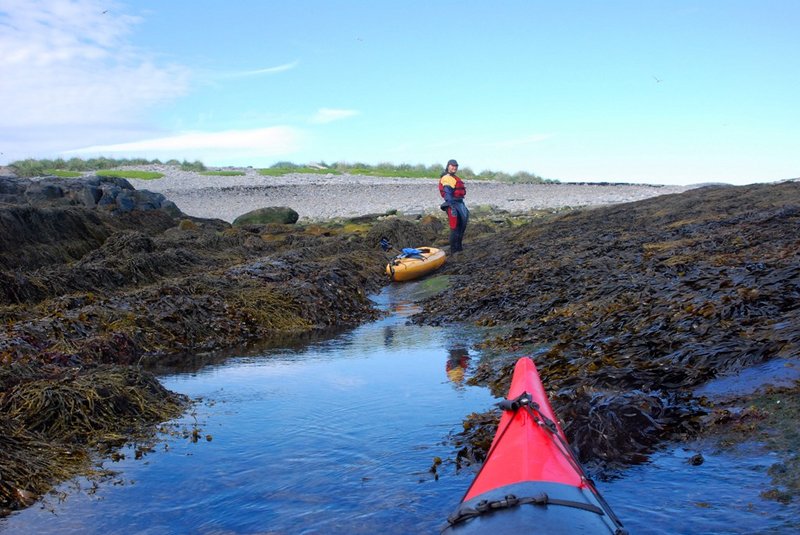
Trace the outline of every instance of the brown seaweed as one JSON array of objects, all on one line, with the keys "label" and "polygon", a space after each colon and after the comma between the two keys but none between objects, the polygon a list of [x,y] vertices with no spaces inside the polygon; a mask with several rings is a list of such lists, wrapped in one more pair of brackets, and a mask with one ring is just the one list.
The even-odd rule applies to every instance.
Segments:
[{"label": "brown seaweed", "polygon": [[[690,392],[710,380],[771,359],[796,355],[800,347],[800,240],[800,186],[799,182],[739,187],[707,187],[632,203],[564,213],[502,233],[502,238],[476,238],[458,261],[444,266],[459,300],[428,300],[414,322],[437,324],[466,320],[496,330],[480,346],[507,355],[533,354],[556,410],[565,421],[568,436],[584,460],[610,466],[641,460],[663,441],[697,433],[699,419],[708,408]],[[493,363],[489,357],[470,380],[472,384],[489,384],[497,396],[505,395],[512,365],[506,359]]]}]

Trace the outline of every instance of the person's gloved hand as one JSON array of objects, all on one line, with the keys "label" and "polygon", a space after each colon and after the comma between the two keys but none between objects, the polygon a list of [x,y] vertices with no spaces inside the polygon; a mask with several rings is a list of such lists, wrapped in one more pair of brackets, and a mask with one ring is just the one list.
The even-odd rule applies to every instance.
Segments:
[{"label": "person's gloved hand", "polygon": [[444,211],[448,211],[446,210],[450,207],[450,203],[448,202],[444,202],[440,205],[440,209]]}]

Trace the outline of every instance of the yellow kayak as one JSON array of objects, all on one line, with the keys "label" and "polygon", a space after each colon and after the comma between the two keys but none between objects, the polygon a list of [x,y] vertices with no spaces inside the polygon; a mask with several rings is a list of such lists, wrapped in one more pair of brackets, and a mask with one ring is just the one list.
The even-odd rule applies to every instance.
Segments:
[{"label": "yellow kayak", "polygon": [[392,281],[408,281],[422,276],[434,271],[444,264],[446,257],[445,252],[441,249],[429,247],[422,247],[418,248],[405,248],[402,253],[398,255],[387,264],[386,272]]}]

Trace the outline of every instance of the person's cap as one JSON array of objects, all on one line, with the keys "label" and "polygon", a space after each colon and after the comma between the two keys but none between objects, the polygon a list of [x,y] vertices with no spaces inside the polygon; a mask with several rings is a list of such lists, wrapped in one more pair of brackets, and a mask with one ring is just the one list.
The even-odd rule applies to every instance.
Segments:
[{"label": "person's cap", "polygon": [[450,165],[458,166],[459,165],[457,161],[454,159],[452,159],[447,162],[448,167]]}]

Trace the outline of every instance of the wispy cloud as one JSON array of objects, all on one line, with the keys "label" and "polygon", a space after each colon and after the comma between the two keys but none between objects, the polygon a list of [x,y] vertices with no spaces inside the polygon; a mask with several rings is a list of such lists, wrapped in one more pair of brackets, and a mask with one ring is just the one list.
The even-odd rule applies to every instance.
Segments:
[{"label": "wispy cloud", "polygon": [[178,157],[202,160],[206,162],[218,162],[222,159],[231,160],[281,155],[297,151],[300,147],[304,134],[295,128],[279,126],[266,128],[242,130],[229,130],[214,132],[188,132],[175,135],[126,143],[90,146],[65,152],[64,155],[123,155],[129,157],[140,157],[153,158],[165,156],[169,158]]},{"label": "wispy cloud", "polygon": [[[149,54],[130,45],[130,30],[142,20],[124,13],[121,5],[105,0],[29,0],[25,2],[0,0],[0,71],[3,80],[0,84],[0,134],[6,154],[28,150],[49,129],[49,140],[41,139],[38,152],[50,151],[54,130],[61,129],[61,149],[112,137],[115,124],[122,133],[142,129],[141,118],[150,107],[183,95],[188,90],[189,70],[181,66],[157,64]],[[103,138],[98,137],[100,130],[93,134],[86,126],[101,123]]]},{"label": "wispy cloud", "polygon": [[299,61],[294,61],[294,62],[272,67],[250,70],[239,71],[221,74],[220,77],[225,78],[235,78],[252,77],[276,74],[292,70],[299,65]]},{"label": "wispy cloud", "polygon": [[320,124],[328,123],[351,117],[359,114],[360,112],[356,110],[342,109],[321,108],[317,112],[309,121],[313,123]]}]

